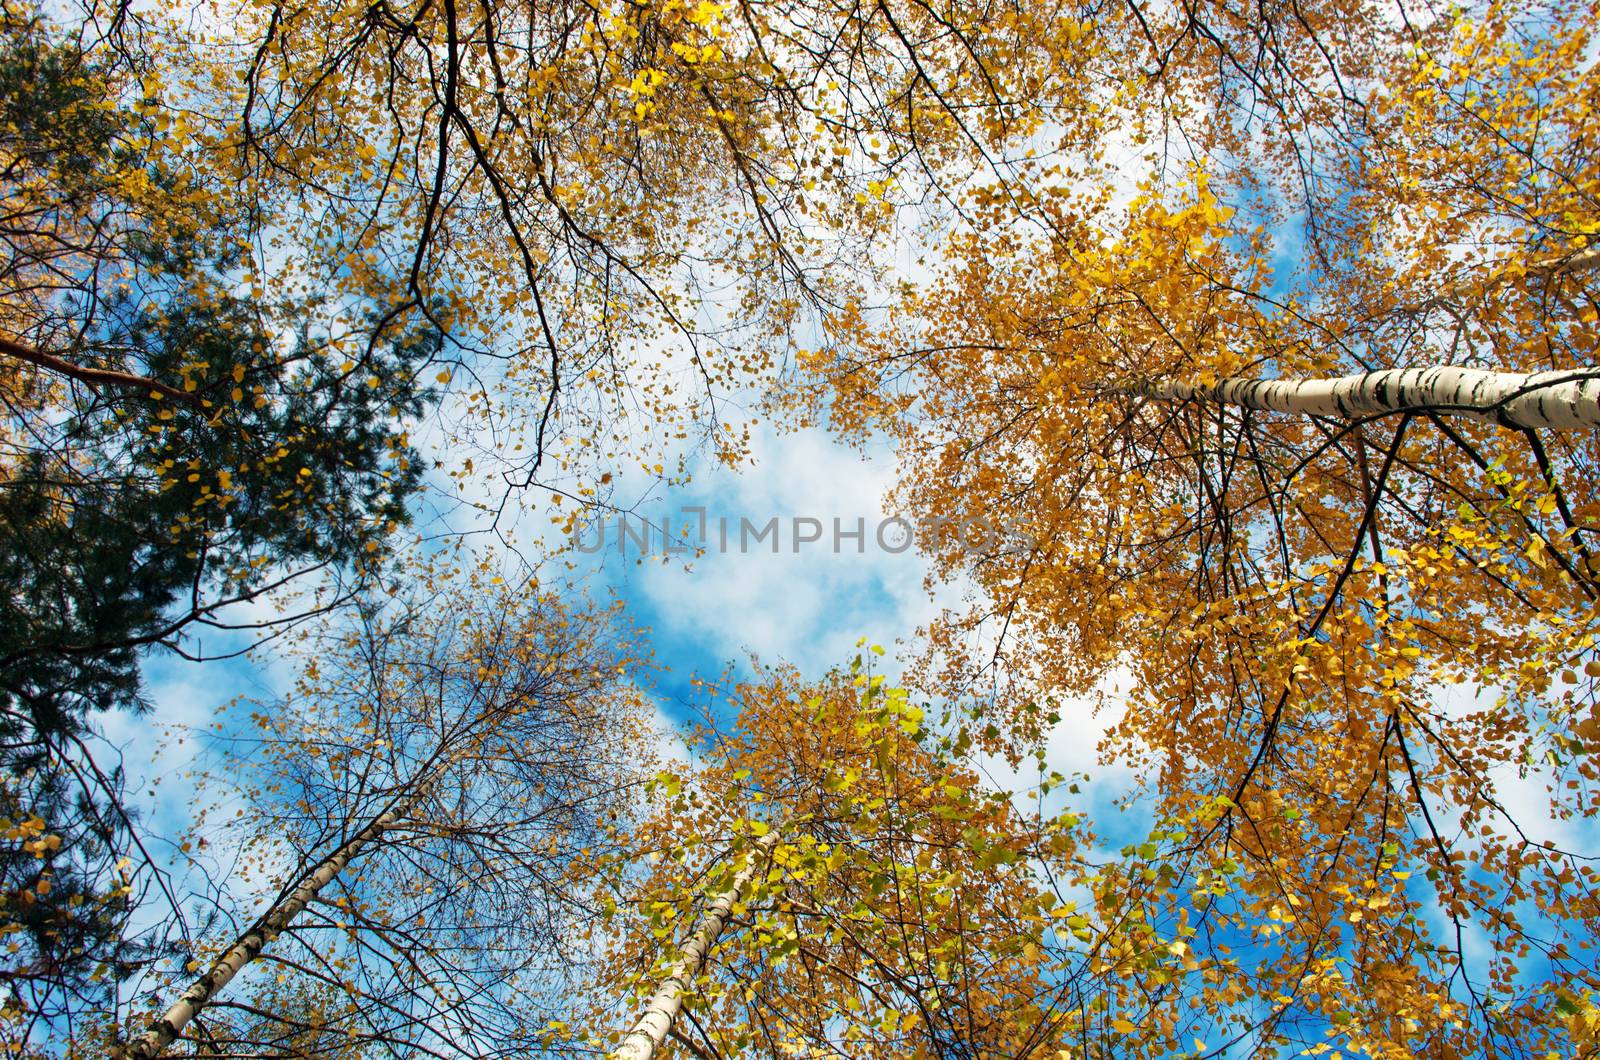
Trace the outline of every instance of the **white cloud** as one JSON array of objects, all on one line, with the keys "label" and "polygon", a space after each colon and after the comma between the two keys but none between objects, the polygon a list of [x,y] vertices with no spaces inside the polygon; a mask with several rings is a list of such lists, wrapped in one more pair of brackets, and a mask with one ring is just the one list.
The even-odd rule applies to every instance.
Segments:
[{"label": "white cloud", "polygon": [[[1110,858],[1113,850],[1137,836],[1141,840],[1151,827],[1152,817],[1132,806],[1131,813],[1118,805],[1137,788],[1138,776],[1132,768],[1104,755],[1100,747],[1108,732],[1122,720],[1126,710],[1125,690],[1130,680],[1125,672],[1112,671],[1090,695],[1054,698],[1051,705],[1061,720],[1050,728],[1044,743],[1043,775],[1037,760],[1027,756],[1016,768],[997,756],[983,756],[977,763],[980,774],[994,787],[1013,792],[1013,800],[1020,812],[1051,817],[1068,811],[1085,816],[1106,848],[1089,852],[1092,858]],[[1069,785],[1056,786],[1041,799],[1036,791],[1044,774],[1052,772],[1069,778]]]},{"label": "white cloud", "polygon": [[[730,661],[752,653],[769,662],[785,660],[812,674],[847,661],[862,635],[884,645],[909,636],[936,615],[937,605],[923,585],[928,563],[911,548],[900,551],[899,527],[887,525],[884,496],[892,480],[893,462],[887,455],[865,456],[816,431],[782,434],[769,430],[755,437],[753,466],[739,474],[718,468],[706,472],[693,489],[642,512],[653,521],[689,528],[699,538],[700,514],[686,509],[704,507],[706,553],[689,561],[661,562],[659,536],[653,538],[655,555],[635,566],[637,546],[630,540],[626,557],[619,550],[616,519],[607,520],[604,564],[657,627],[693,641],[710,661]],[[761,536],[775,518],[775,530]],[[586,540],[599,540],[593,529]]]}]

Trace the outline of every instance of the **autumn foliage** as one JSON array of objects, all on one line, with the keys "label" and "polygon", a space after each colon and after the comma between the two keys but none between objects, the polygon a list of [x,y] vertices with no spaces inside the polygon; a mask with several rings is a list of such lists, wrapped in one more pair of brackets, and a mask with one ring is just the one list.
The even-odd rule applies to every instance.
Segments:
[{"label": "autumn foliage", "polygon": [[[1240,5],[791,0],[501,3],[236,0],[187,8],[0,5],[0,924],[4,1033],[14,1052],[343,1056],[617,1050],[619,1056],[1569,1056],[1600,1049],[1600,913],[1593,850],[1600,712],[1600,89],[1594,0],[1438,5],[1340,0]],[[665,760],[646,699],[653,666],[543,532],[685,478],[701,452],[737,467],[763,421],[895,445],[897,511],[949,527],[1007,524],[978,550],[958,532],[923,538],[934,573],[968,593],[915,641],[902,680],[886,680],[870,652],[825,676],[772,667],[726,683],[687,759]],[[107,711],[145,711],[150,658],[258,654],[273,640],[299,660],[297,687],[217,736],[221,765],[180,836],[139,819],[99,730]],[[1052,772],[1049,741],[1086,730],[1093,703],[1117,712],[1099,754],[1134,775],[1121,807],[1090,820],[1079,778]],[[206,877],[180,898],[176,868]]]},{"label": "autumn foliage", "polygon": [[1587,1040],[1596,883],[1582,846],[1544,840],[1549,819],[1508,803],[1507,780],[1533,776],[1557,820],[1591,817],[1597,626],[1595,435],[1497,419],[1496,409],[1423,396],[1361,414],[1256,405],[1218,382],[1245,378],[1304,384],[1384,369],[1456,365],[1593,380],[1596,343],[1594,85],[1572,58],[1592,46],[1593,10],[1558,5],[1536,18],[1496,6],[1401,24],[1372,9],[1192,13],[1121,38],[1146,72],[1144,95],[1107,98],[1138,146],[1161,127],[1182,130],[1183,143],[1146,156],[1130,198],[1090,181],[1098,146],[1063,136],[1045,184],[1002,181],[975,194],[974,222],[953,232],[937,277],[876,313],[852,307],[813,364],[845,429],[888,428],[902,443],[901,499],[911,511],[972,520],[997,510],[1021,513],[1015,539],[974,562],[951,544],[941,560],[977,580],[976,605],[936,629],[927,672],[938,688],[960,690],[974,667],[993,668],[1008,689],[996,707],[1027,723],[1032,698],[1084,694],[1110,673],[1131,678],[1127,712],[1105,753],[1141,764],[1162,828],[1160,880],[1140,898],[1149,918],[1187,923],[1210,936],[1215,969],[1179,977],[1147,1002],[1145,1049],[1184,1049],[1183,1021],[1237,1023],[1239,1043],[1332,1045],[1380,1056],[1563,1052]]}]

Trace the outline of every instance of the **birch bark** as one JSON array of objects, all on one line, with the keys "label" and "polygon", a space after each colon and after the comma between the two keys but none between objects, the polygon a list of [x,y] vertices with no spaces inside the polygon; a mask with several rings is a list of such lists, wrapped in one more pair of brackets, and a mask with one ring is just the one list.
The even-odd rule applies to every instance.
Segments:
[{"label": "birch bark", "polygon": [[152,1060],[163,1052],[205,1006],[223,988],[304,910],[314,897],[350,863],[411,811],[452,763],[445,763],[420,785],[394,803],[302,877],[288,897],[270,908],[140,1036],[122,1050],[112,1052],[112,1060]]},{"label": "birch bark", "polygon": [[1509,373],[1453,366],[1382,370],[1329,379],[1289,380],[1225,379],[1210,385],[1196,385],[1179,381],[1165,381],[1132,388],[1136,394],[1162,401],[1199,400],[1264,411],[1317,415],[1347,419],[1401,412],[1431,412],[1461,416],[1518,428],[1580,429],[1600,427],[1600,370]]},{"label": "birch bark", "polygon": [[651,1060],[673,1028],[682,1009],[685,994],[704,968],[710,952],[723,931],[735,905],[742,900],[779,841],[781,830],[774,826],[755,843],[744,866],[704,913],[697,929],[681,948],[671,971],[646,1006],[643,1013],[619,1046],[611,1055],[611,1060]]}]

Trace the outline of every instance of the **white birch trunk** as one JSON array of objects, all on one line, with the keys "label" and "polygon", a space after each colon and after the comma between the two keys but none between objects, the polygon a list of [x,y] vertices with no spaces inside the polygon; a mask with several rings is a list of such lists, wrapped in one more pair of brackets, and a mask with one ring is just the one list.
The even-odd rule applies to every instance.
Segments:
[{"label": "white birch trunk", "polygon": [[1509,373],[1451,366],[1382,370],[1331,379],[1287,380],[1226,379],[1205,387],[1173,380],[1136,387],[1133,392],[1160,401],[1200,400],[1264,411],[1349,418],[1413,411],[1461,416],[1518,428],[1582,429],[1600,427],[1600,370]]},{"label": "white birch trunk", "polygon": [[638,1021],[611,1056],[611,1060],[651,1060],[672,1030],[683,1006],[684,995],[703,970],[710,952],[723,931],[735,905],[744,898],[778,841],[781,829],[774,827],[755,843],[746,865],[737,873],[728,887],[717,896],[703,915],[697,929],[681,948],[670,972],[646,1006]]},{"label": "white birch trunk", "polygon": [[146,1032],[120,1051],[113,1051],[113,1060],[152,1060],[163,1052],[218,991],[222,989],[303,911],[313,898],[357,856],[403,818],[428,793],[439,773],[375,818],[303,877],[288,897],[267,910],[256,923],[231,946]]}]

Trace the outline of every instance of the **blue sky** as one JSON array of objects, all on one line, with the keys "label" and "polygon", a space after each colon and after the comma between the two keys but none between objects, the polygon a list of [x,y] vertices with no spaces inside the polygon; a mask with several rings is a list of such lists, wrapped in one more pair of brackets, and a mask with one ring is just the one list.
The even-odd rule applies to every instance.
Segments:
[{"label": "blue sky", "polygon": [[[698,540],[704,508],[705,552],[697,557],[664,557],[655,538],[656,554],[639,561],[635,536],[619,540],[617,515],[605,521],[605,548],[588,559],[596,564],[599,584],[624,598],[634,619],[649,628],[660,658],[673,668],[661,682],[662,706],[672,716],[693,672],[715,676],[731,663],[745,670],[752,657],[766,663],[785,661],[816,674],[847,662],[859,637],[890,647],[933,617],[937,606],[923,587],[927,563],[899,539],[897,525],[887,525],[880,545],[877,530],[886,524],[883,496],[890,482],[893,461],[885,450],[865,455],[840,445],[817,430],[782,435],[768,430],[757,436],[753,464],[739,472],[716,466],[704,468],[690,486],[643,506],[632,521],[636,534],[642,519],[684,527]],[[586,548],[600,541],[598,527],[584,533]]]},{"label": "blue sky", "polygon": [[[943,586],[932,594],[923,586],[929,565],[886,519],[885,495],[893,480],[894,458],[885,445],[849,448],[819,428],[784,433],[767,428],[753,436],[753,461],[735,472],[708,459],[699,462],[687,487],[653,496],[635,509],[632,526],[698,523],[697,507],[705,508],[708,550],[700,557],[661,556],[659,535],[652,538],[655,553],[639,562],[635,537],[619,552],[616,515],[606,521],[606,548],[592,555],[577,554],[577,583],[597,599],[621,598],[633,622],[648,628],[650,644],[664,668],[652,692],[666,729],[684,724],[705,699],[691,687],[691,678],[751,673],[750,661],[791,663],[812,676],[848,663],[861,637],[887,648],[890,677],[918,629],[960,598],[959,587]],[[178,744],[172,727],[205,728],[220,707],[240,697],[267,701],[289,688],[294,668],[268,649],[240,658],[197,665],[162,651],[148,656],[145,673],[153,712],[144,718],[110,714],[101,719],[107,740],[119,748],[136,785],[133,799],[153,834],[182,837],[190,830],[194,784],[183,772],[193,761],[194,739]],[[1098,779],[1074,799],[1080,809],[1110,820],[1114,798],[1126,791],[1133,778],[1118,767],[1095,768],[1094,746],[1111,716],[1091,717],[1088,703],[1066,704],[1063,723],[1049,741],[1049,764],[1063,773],[1094,771]],[[1015,790],[1037,781],[1031,769],[1019,774],[994,761],[981,763],[993,783]],[[770,537],[739,547],[742,520],[759,529],[778,519],[777,552]],[[817,521],[800,527],[822,538],[795,544],[795,519]],[[519,530],[542,524],[545,512],[529,509]],[[718,526],[728,525],[729,548],[720,548]],[[228,642],[207,636],[205,647],[214,652]],[[844,536],[859,526],[866,531],[860,540]],[[593,528],[583,538],[589,548],[598,538]],[[836,519],[842,533],[836,550],[833,534]]]},{"label": "blue sky", "polygon": [[[862,636],[889,649],[890,658],[943,608],[960,602],[959,586],[924,587],[929,564],[903,537],[903,524],[891,522],[884,498],[893,480],[894,460],[886,445],[870,446],[864,451],[843,445],[819,427],[784,433],[768,428],[755,435],[752,462],[736,471],[704,459],[688,486],[647,499],[626,516],[606,517],[604,549],[570,556],[578,565],[575,582],[597,599],[622,598],[633,621],[650,630],[650,642],[666,669],[658,683],[658,702],[667,718],[681,722],[692,699],[691,676],[720,676],[730,665],[747,674],[752,658],[764,663],[788,662],[813,675],[847,663]],[[166,726],[204,724],[218,706],[238,696],[267,700],[286,687],[292,670],[269,649],[246,657],[196,666],[164,651],[149,655],[145,672],[154,713],[146,718],[104,717],[107,738],[124,746],[134,772],[155,753],[157,733]],[[663,556],[658,526],[669,523],[685,528],[698,523],[704,508],[707,550],[699,556]],[[212,651],[243,640],[208,636],[205,647]],[[580,540],[593,551],[600,531],[591,525]],[[637,536],[649,532],[651,555],[640,557]],[[626,520],[632,533],[619,548],[619,521]],[[777,538],[756,535],[777,519]],[[721,548],[721,526],[727,527],[727,548]]]}]

